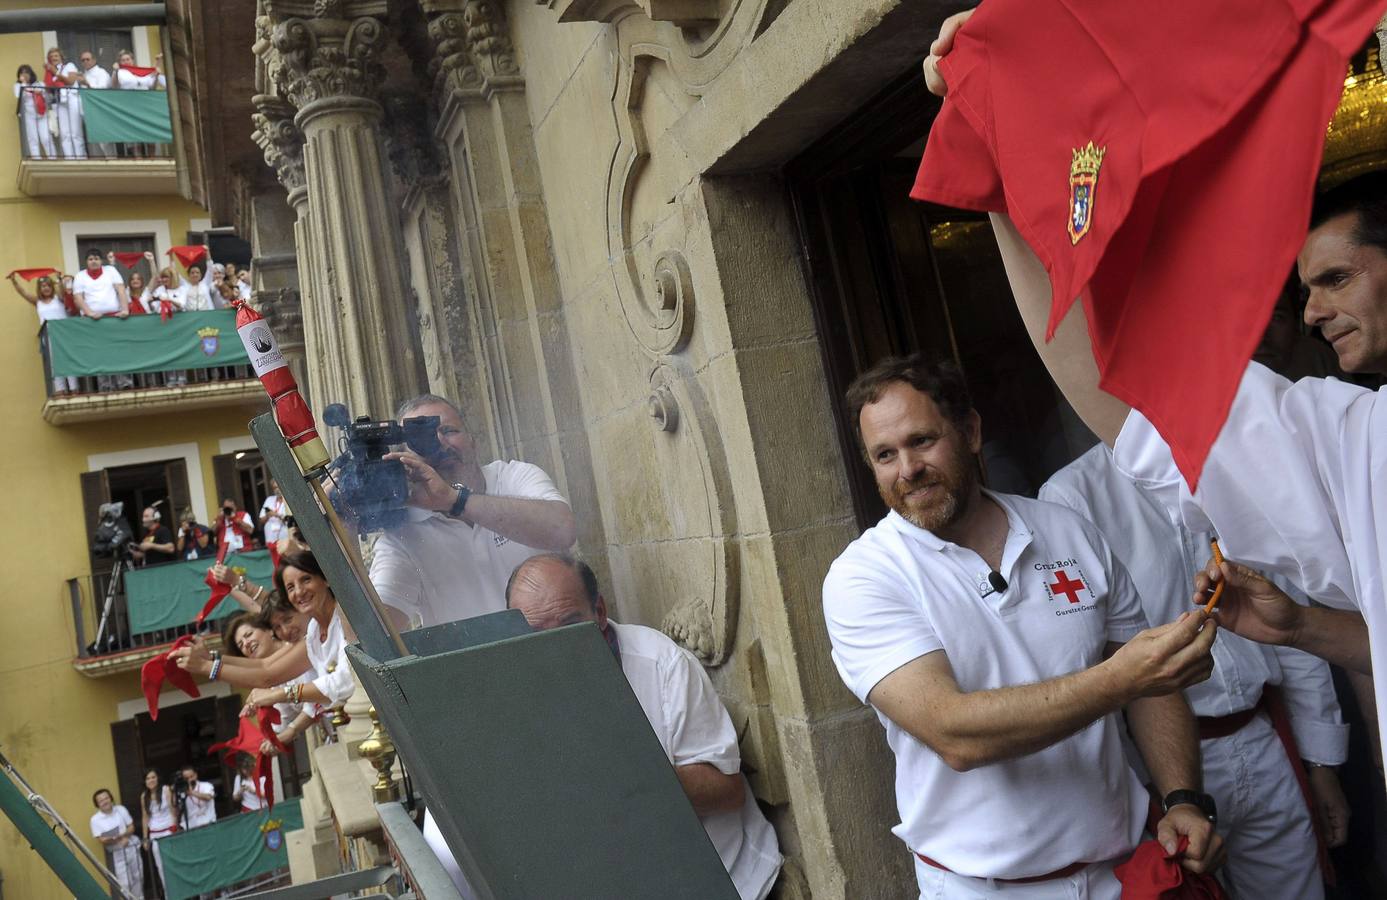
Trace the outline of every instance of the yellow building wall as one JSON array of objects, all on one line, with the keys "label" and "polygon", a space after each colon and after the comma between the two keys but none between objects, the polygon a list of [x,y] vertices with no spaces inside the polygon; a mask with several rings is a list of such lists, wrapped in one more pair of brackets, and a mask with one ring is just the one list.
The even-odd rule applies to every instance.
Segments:
[{"label": "yellow building wall", "polygon": [[[117,785],[110,730],[120,703],[141,697],[137,672],[89,679],[73,670],[76,643],[65,579],[90,574],[79,476],[92,456],[188,442],[197,444],[207,509],[217,506],[211,460],[223,439],[243,437],[255,408],[201,410],[57,427],[43,421],[45,390],[35,310],[5,283],[0,285],[0,443],[0,586],[0,749],[81,835],[87,836],[93,790]],[[161,220],[174,243],[182,243],[194,220],[207,219],[206,211],[179,198],[138,196],[27,198],[15,186],[20,154],[17,127],[12,116],[0,126],[0,276],[16,268],[64,265],[59,225],[65,221]],[[9,822],[0,818],[0,886],[6,899],[43,900],[70,896]],[[11,79],[19,63],[28,63],[41,73],[44,48],[41,35],[0,35],[0,66]],[[4,9],[50,7],[60,3],[9,0]],[[158,30],[150,28],[151,55],[159,50]],[[100,856],[100,846],[88,837],[88,845]]]}]

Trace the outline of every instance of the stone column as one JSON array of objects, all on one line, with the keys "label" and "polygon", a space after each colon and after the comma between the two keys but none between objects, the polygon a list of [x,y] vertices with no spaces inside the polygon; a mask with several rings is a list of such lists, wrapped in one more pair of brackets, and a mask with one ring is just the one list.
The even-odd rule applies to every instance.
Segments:
[{"label": "stone column", "polygon": [[375,98],[386,75],[377,58],[385,44],[386,0],[266,0],[264,7],[271,25],[270,39],[279,61],[278,77],[285,97],[296,110],[293,122],[302,132],[308,214],[299,219],[305,233],[300,245],[302,269],[311,270],[310,302],[305,308],[305,330],[311,367],[324,387],[314,391],[316,405],[345,401],[356,415],[389,416],[400,398],[415,392],[421,382],[419,354],[409,334],[406,281],[398,233],[398,215],[390,196],[381,146],[380,123],[383,110]]}]

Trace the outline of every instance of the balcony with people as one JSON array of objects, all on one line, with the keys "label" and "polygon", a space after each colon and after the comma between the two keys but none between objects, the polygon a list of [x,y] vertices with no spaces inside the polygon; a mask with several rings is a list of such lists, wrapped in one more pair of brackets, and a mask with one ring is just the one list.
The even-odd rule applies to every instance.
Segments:
[{"label": "balcony with people", "polygon": [[46,388],[43,417],[54,425],[213,407],[263,404],[264,396],[236,333],[233,301],[251,296],[249,271],[213,262],[207,247],[189,245],[167,250],[167,264],[157,270],[154,252],[107,252],[93,245],[84,249],[85,268],[71,275],[52,267],[18,269],[7,276],[19,297],[34,307],[39,320],[39,341]]},{"label": "balcony with people", "polygon": [[28,196],[177,194],[179,189],[170,102],[161,54],[154,57],[152,66],[140,66],[130,50],[120,49],[107,69],[92,50],[80,50],[76,62],[66,59],[61,48],[51,47],[40,72],[28,64],[19,65],[13,88],[20,154],[18,188]]}]

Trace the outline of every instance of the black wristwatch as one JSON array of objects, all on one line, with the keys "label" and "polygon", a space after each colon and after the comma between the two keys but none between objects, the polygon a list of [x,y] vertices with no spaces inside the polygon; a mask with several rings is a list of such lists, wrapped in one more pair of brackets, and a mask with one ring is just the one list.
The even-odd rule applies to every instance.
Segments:
[{"label": "black wristwatch", "polygon": [[472,493],[464,484],[459,483],[451,485],[459,492],[457,498],[448,511],[448,515],[455,518],[461,516]]},{"label": "black wristwatch", "polygon": [[1167,794],[1163,801],[1163,811],[1167,812],[1174,806],[1184,804],[1190,804],[1198,807],[1208,820],[1213,824],[1217,824],[1217,812],[1214,798],[1209,794],[1187,789],[1178,789]]}]

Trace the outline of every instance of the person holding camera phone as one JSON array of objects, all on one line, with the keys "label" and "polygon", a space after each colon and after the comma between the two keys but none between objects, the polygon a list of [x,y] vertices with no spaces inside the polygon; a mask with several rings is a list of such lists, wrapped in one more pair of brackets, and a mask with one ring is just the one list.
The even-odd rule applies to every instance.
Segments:
[{"label": "person holding camera phone", "polygon": [[410,515],[406,523],[386,530],[376,543],[370,571],[371,580],[400,628],[428,626],[503,610],[507,579],[518,564],[538,553],[566,551],[576,541],[576,522],[571,508],[550,477],[539,467],[512,459],[479,463],[476,444],[458,408],[445,398],[426,393],[400,404],[397,419],[438,416],[438,450],[428,460],[411,450],[390,453],[384,458],[402,462],[408,479]]},{"label": "person holding camera phone", "polygon": [[221,511],[214,523],[214,528],[219,544],[225,546],[227,554],[238,552],[248,547],[250,537],[254,531],[254,523],[249,513],[240,510],[235,500],[229,497],[223,500]]}]

